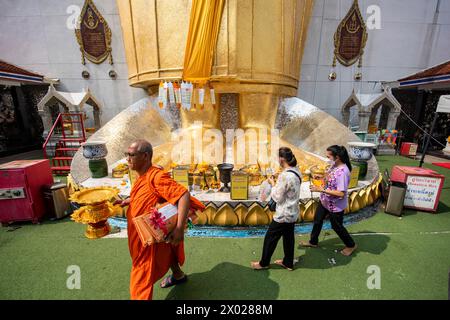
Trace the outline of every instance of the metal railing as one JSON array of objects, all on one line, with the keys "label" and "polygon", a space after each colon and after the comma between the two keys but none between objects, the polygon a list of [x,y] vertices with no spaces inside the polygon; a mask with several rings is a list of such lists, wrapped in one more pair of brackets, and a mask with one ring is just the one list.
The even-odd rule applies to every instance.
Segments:
[{"label": "metal railing", "polygon": [[[81,128],[81,132],[82,136],[78,137],[84,141],[86,141],[86,135],[84,127],[83,118],[83,113],[60,113],[53,124],[52,128],[51,128],[43,145],[44,157],[48,159],[47,147],[52,138],[54,134],[62,134],[62,138],[65,139],[67,138],[66,131],[64,124],[71,123],[71,129],[73,135],[73,123],[79,123]],[[79,121],[73,121],[71,117],[78,117]],[[55,146],[55,150],[56,149],[61,141],[58,141]],[[64,117],[70,117],[70,120],[65,120]],[[64,139],[64,147],[66,145]]]}]

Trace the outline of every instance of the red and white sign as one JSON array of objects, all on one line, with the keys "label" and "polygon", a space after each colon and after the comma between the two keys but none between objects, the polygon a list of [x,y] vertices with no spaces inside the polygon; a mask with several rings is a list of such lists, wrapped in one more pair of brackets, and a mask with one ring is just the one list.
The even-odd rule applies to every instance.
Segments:
[{"label": "red and white sign", "polygon": [[429,211],[433,212],[437,211],[439,200],[445,177],[430,169],[417,167],[394,166],[391,175],[391,180],[406,183],[407,187],[404,203],[404,207],[424,211]]},{"label": "red and white sign", "polygon": [[438,201],[437,201],[440,190],[442,179],[441,178],[437,178],[418,176],[408,176],[406,183],[407,185],[407,189],[404,202],[404,206],[414,208],[425,210],[434,210],[435,207]]}]

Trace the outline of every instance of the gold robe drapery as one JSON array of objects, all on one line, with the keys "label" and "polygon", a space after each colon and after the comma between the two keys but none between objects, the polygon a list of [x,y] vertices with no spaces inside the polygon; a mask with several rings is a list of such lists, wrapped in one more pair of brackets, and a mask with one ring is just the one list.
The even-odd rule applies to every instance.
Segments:
[{"label": "gold robe drapery", "polygon": [[214,54],[217,42],[225,0],[193,0],[192,4],[189,27],[188,36],[186,45],[183,75],[184,80],[196,83],[206,83],[210,78]]}]

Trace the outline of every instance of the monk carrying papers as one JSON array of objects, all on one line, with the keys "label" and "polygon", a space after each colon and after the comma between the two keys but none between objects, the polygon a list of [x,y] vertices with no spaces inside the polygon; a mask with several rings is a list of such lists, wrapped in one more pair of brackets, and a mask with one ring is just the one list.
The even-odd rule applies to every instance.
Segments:
[{"label": "monk carrying papers", "polygon": [[[144,140],[138,140],[130,145],[126,154],[129,168],[136,171],[139,177],[135,181],[129,198],[119,203],[123,206],[129,206],[127,213],[127,225],[129,249],[132,261],[132,268],[130,278],[130,294],[132,300],[151,300],[153,293],[153,284],[164,276],[170,268],[173,273],[161,282],[161,287],[165,288],[185,282],[188,276],[180,269],[185,259],[183,242],[186,223],[189,211],[203,210],[204,206],[200,201],[190,195],[189,191],[183,186],[174,181],[162,168],[152,165],[153,150],[151,144]],[[144,245],[139,238],[133,219],[141,215],[148,213],[159,204],[167,202],[177,207],[177,220],[176,225],[166,238],[166,242],[156,242],[149,245]]]}]

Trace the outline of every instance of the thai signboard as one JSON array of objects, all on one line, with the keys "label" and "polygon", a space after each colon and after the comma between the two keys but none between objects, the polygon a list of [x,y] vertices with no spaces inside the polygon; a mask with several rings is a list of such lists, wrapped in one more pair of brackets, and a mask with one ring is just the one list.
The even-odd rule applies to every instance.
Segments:
[{"label": "thai signboard", "polygon": [[438,178],[423,176],[408,176],[406,183],[407,185],[407,189],[404,202],[404,206],[407,207],[421,210],[425,210],[434,211],[437,206],[438,198],[441,190],[442,184],[442,178]]},{"label": "thai signboard", "polygon": [[110,64],[113,64],[112,58],[111,39],[111,31],[106,21],[99,12],[92,1],[93,0],[86,0],[79,19],[79,28],[75,30],[76,35],[82,55],[82,63],[85,64],[85,58],[94,63],[99,64],[109,57]]},{"label": "thai signboard", "polygon": [[[346,16],[340,23],[334,36],[335,52],[335,60],[337,59],[343,66],[351,66],[359,59],[359,65],[361,65],[361,58],[363,54],[368,35],[366,30],[366,26],[358,6],[358,1],[355,0],[352,6]],[[333,65],[335,65],[334,61]]]}]

